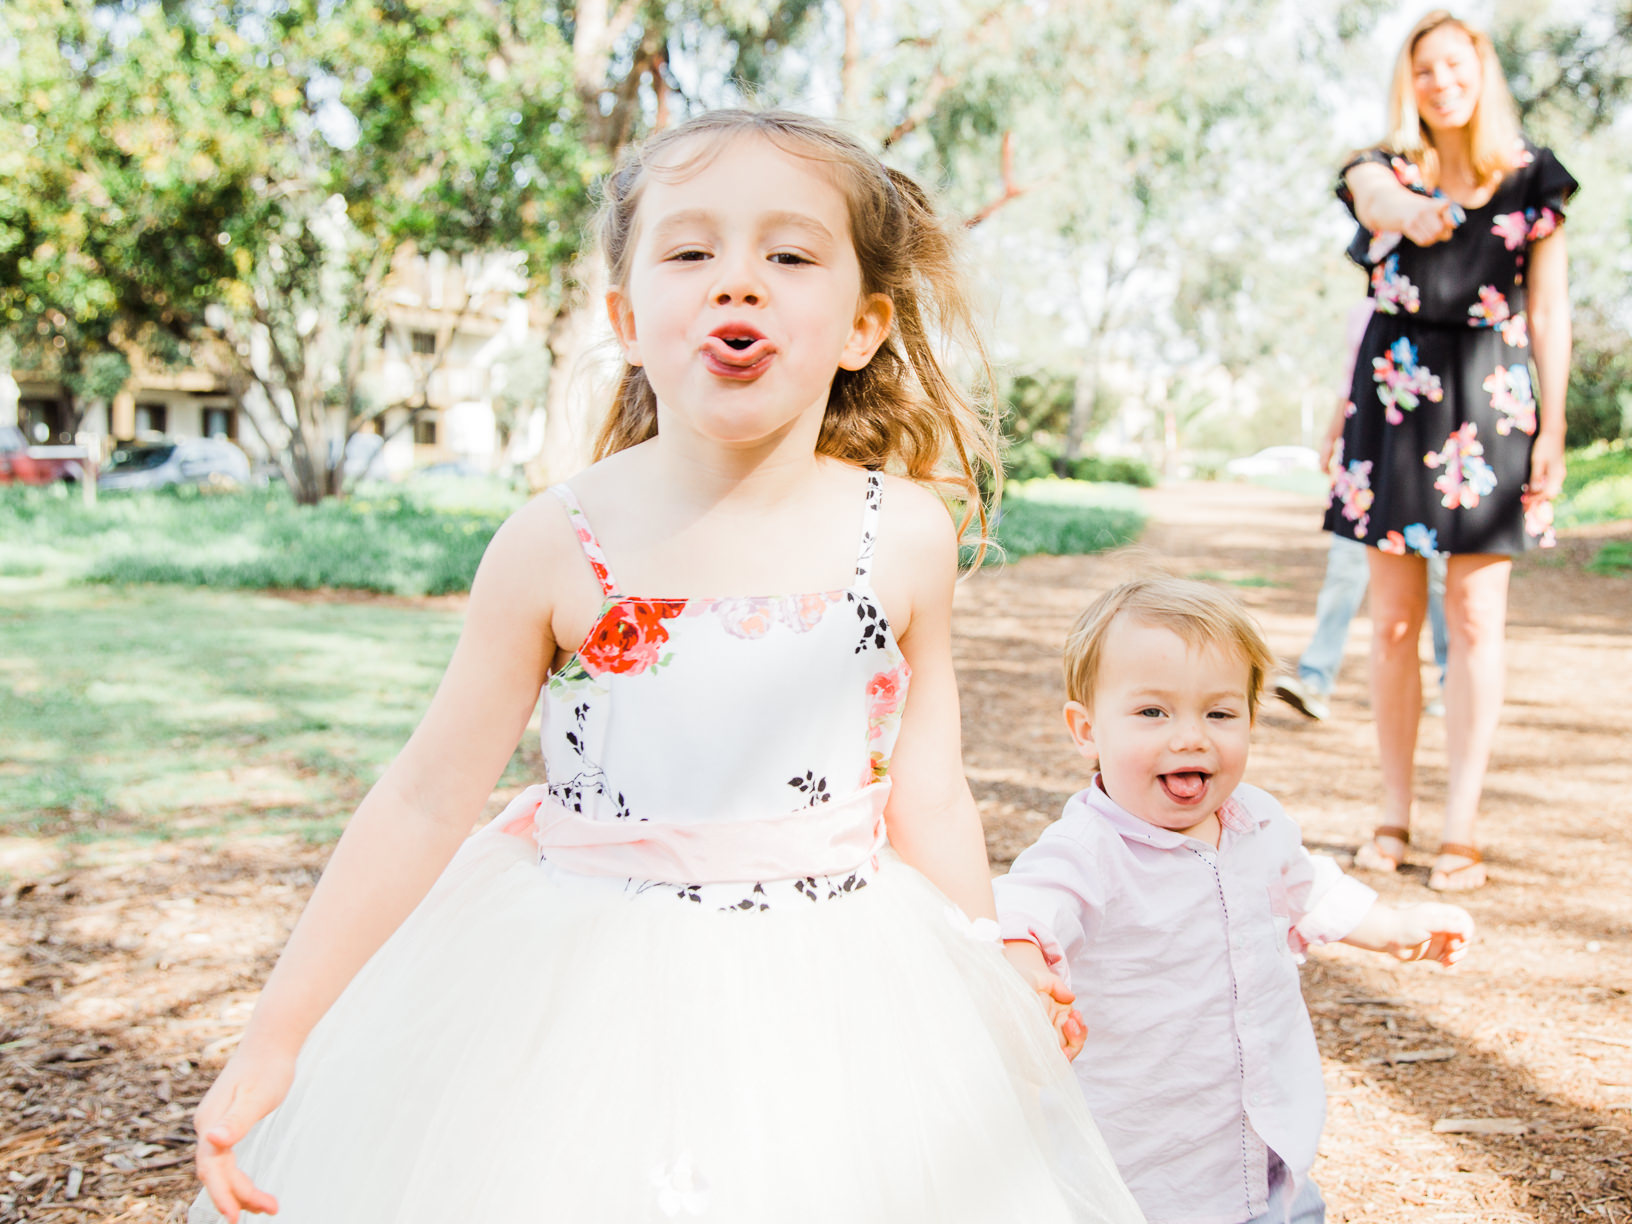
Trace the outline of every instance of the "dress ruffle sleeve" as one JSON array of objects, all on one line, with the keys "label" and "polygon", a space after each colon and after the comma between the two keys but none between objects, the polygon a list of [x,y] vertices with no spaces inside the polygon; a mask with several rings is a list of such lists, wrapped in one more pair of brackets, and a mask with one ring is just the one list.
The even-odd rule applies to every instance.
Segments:
[{"label": "dress ruffle sleeve", "polygon": [[1549,148],[1531,148],[1530,180],[1526,194],[1526,211],[1530,221],[1529,241],[1536,241],[1544,237],[1564,221],[1568,202],[1580,185]]},{"label": "dress ruffle sleeve", "polygon": [[1348,185],[1346,176],[1351,169],[1363,164],[1376,164],[1388,169],[1392,169],[1390,153],[1381,148],[1373,148],[1355,154],[1340,168],[1335,185],[1335,193],[1358,223],[1352,191]]}]

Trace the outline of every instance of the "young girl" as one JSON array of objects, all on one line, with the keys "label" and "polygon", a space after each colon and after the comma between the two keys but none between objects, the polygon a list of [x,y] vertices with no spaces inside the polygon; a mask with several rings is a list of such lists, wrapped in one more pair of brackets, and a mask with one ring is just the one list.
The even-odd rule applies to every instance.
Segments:
[{"label": "young girl", "polygon": [[[991,435],[937,360],[933,335],[972,334],[948,236],[917,187],[828,126],[786,113],[719,112],[660,134],[611,179],[602,231],[612,271],[607,306],[627,363],[596,465],[522,509],[497,534],[474,582],[465,632],[423,723],[356,813],[263,993],[240,1046],[197,1110],[201,1194],[192,1221],[276,1211],[295,1223],[751,1221],[1138,1221],[1033,996],[999,951],[980,825],[963,777],[948,631],[957,534],[932,482],[977,499],[974,463],[991,455]],[[542,685],[546,783],[528,789],[484,832],[464,838],[520,737]]]},{"label": "young girl", "polygon": [[1052,988],[1054,970],[1092,991],[1082,1005],[1086,1026],[1069,1024],[1079,1080],[1129,1186],[1152,1224],[1318,1224],[1325,1217],[1320,1193],[1308,1179],[1325,1110],[1319,1053],[1300,992],[1297,963],[1308,944],[1338,940],[1408,960],[1431,957],[1448,966],[1461,957],[1474,928],[1465,910],[1436,902],[1395,908],[1302,847],[1299,830],[1270,795],[1243,782],[1252,722],[1271,655],[1256,625],[1236,601],[1198,582],[1154,578],[1126,584],[1102,596],[1079,620],[1066,646],[1067,726],[1081,753],[1098,763],[1094,780],[997,883],[1002,930],[1016,966]]}]

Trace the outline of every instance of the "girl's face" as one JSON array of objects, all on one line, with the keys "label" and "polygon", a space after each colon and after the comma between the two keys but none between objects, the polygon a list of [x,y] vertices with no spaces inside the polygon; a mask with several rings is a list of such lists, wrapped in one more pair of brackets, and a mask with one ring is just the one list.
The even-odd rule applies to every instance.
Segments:
[{"label": "girl's face", "polygon": [[1251,723],[1248,701],[1249,665],[1240,651],[1211,645],[1194,649],[1170,629],[1142,623],[1123,614],[1112,622],[1103,646],[1090,709],[1074,701],[1066,705],[1066,722],[1082,754],[1098,758],[1102,786],[1116,804],[1149,824],[1218,844],[1218,810],[1240,784],[1246,765]]},{"label": "girl's face", "polygon": [[784,152],[762,137],[747,135],[732,139],[680,181],[649,178],[638,206],[627,284],[607,294],[608,310],[628,362],[644,367],[658,403],[659,436],[685,432],[731,447],[751,446],[809,431],[812,450],[836,370],[863,368],[888,333],[893,311],[887,296],[863,296],[861,272],[849,232],[847,201],[822,164]]},{"label": "girl's face", "polygon": [[1471,120],[1479,102],[1483,83],[1483,69],[1478,51],[1468,33],[1453,25],[1441,25],[1422,37],[1412,53],[1413,88],[1418,113],[1433,134],[1463,129]]}]

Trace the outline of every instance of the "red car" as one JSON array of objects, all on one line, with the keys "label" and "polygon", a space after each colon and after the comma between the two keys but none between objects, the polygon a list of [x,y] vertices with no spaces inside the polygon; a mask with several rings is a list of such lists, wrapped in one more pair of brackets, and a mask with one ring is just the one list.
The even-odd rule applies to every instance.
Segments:
[{"label": "red car", "polygon": [[43,485],[61,481],[78,483],[94,470],[86,448],[72,445],[37,446],[29,444],[23,431],[16,426],[0,426],[0,485],[14,484]]}]

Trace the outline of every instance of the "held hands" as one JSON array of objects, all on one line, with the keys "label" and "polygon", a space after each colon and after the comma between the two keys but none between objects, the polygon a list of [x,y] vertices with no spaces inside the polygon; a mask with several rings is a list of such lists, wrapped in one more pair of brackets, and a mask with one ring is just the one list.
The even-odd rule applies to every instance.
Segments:
[{"label": "held hands", "polygon": [[1473,918],[1460,906],[1434,902],[1426,902],[1397,908],[1393,911],[1394,923],[1383,946],[1379,948],[1401,961],[1434,960],[1449,969],[1466,954],[1474,933]]},{"label": "held hands", "polygon": [[1455,232],[1456,223],[1453,218],[1454,202],[1446,198],[1423,197],[1412,193],[1412,201],[1408,206],[1408,215],[1401,231],[1406,238],[1419,247],[1427,247],[1446,240]]},{"label": "held hands", "polygon": [[198,1138],[194,1167],[217,1210],[235,1224],[241,1211],[276,1215],[277,1199],[254,1186],[246,1174],[237,1167],[232,1148],[253,1126],[281,1103],[292,1081],[295,1063],[294,1055],[260,1053],[240,1046],[199,1104],[193,1119]]},{"label": "held hands", "polygon": [[1029,940],[1009,940],[1004,943],[1005,956],[1038,995],[1058,1038],[1061,1050],[1068,1059],[1075,1059],[1084,1046],[1087,1030],[1079,1012],[1072,1005],[1075,995],[1057,975],[1050,970],[1037,945]]}]

